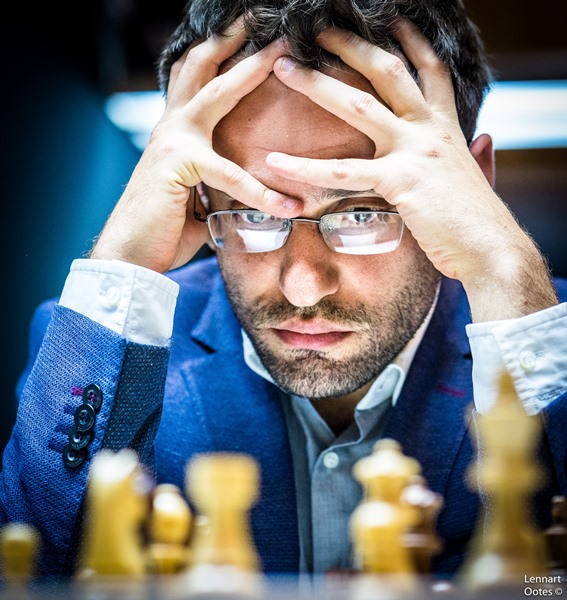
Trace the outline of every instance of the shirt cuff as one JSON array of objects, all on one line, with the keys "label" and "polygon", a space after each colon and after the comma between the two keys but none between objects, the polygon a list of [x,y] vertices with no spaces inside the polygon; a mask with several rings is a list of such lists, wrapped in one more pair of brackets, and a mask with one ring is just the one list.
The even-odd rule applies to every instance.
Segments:
[{"label": "shirt cuff", "polygon": [[511,375],[518,395],[528,414],[533,415],[538,413],[567,389],[567,303],[563,303],[517,319],[471,324],[466,326],[473,359],[473,386],[475,407],[479,413],[484,414],[490,410],[497,397],[500,373],[505,370]]},{"label": "shirt cuff", "polygon": [[178,284],[165,276],[146,268],[121,261],[113,260],[76,259],[73,262],[59,301],[60,305],[75,311],[112,330],[130,341],[142,344],[165,346],[171,338],[173,326],[173,320],[179,288]]}]

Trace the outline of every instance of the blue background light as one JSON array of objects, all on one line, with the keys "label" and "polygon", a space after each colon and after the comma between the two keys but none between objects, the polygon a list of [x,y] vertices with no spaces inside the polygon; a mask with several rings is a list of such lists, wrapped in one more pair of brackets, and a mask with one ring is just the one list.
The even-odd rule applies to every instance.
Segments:
[{"label": "blue background light", "polygon": [[[492,136],[497,150],[567,147],[567,80],[559,81],[534,81],[512,82],[506,81],[494,83],[485,100],[478,122],[477,133],[488,133]],[[165,103],[163,95],[156,91],[116,93],[107,98],[105,108],[106,114],[115,125],[127,133],[137,149],[143,150],[148,140],[152,129],[162,114]]]}]

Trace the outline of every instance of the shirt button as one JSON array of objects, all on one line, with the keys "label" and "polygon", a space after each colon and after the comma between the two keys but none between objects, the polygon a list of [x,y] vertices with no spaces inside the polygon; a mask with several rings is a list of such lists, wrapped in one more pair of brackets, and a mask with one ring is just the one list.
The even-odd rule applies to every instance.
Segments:
[{"label": "shirt button", "polygon": [[526,371],[532,371],[535,369],[536,361],[536,356],[534,352],[530,350],[525,350],[519,353],[519,362],[521,367]]},{"label": "shirt button", "polygon": [[112,286],[107,289],[105,297],[108,308],[117,308],[121,298],[121,292],[118,287]]},{"label": "shirt button", "polygon": [[328,469],[335,469],[339,464],[339,455],[335,452],[327,452],[323,458],[323,462],[324,466]]}]

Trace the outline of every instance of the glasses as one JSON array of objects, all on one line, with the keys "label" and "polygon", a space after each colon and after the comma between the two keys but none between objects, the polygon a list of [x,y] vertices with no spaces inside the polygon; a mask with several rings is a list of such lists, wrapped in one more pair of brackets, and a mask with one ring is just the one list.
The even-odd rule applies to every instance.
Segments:
[{"label": "glasses", "polygon": [[399,247],[405,226],[404,222],[398,212],[379,210],[357,210],[324,214],[320,219],[302,218],[279,218],[263,212],[251,209],[214,211],[203,218],[196,208],[196,198],[194,198],[194,218],[201,222],[206,222],[212,239],[216,247],[234,253],[253,253],[274,251],[284,246],[293,228],[293,223],[307,223],[316,224],[323,239],[330,249],[340,253],[355,255],[372,255],[392,252]]}]

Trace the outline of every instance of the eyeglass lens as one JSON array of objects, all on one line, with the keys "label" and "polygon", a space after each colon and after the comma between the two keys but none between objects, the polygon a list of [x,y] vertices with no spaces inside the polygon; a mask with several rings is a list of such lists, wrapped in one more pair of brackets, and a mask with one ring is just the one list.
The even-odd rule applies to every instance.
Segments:
[{"label": "eyeglass lens", "polygon": [[[332,213],[322,216],[319,222],[319,230],[329,248],[341,253],[362,255],[379,254],[393,251],[399,246],[404,228],[403,221],[398,213],[375,211],[350,211],[352,212]],[[239,211],[222,211],[211,213],[207,219],[210,232],[216,246],[231,252],[266,252],[279,249],[284,245],[289,235],[294,220],[301,221],[303,219],[288,219],[278,218],[259,211],[237,210]]]}]

